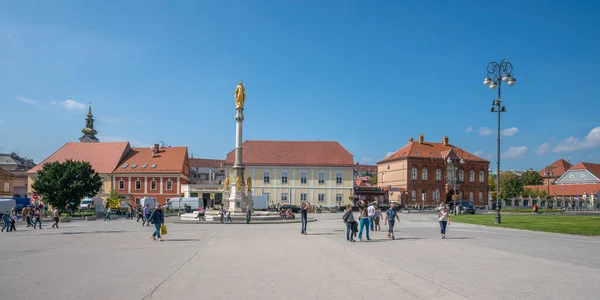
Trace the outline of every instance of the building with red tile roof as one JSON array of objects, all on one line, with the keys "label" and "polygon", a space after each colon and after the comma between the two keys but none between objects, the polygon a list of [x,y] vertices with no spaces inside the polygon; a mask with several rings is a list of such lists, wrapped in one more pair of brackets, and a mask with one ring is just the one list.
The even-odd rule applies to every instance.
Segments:
[{"label": "building with red tile roof", "polygon": [[559,178],[568,170],[573,166],[572,164],[562,158],[545,167],[538,172],[543,179],[546,186],[549,180],[551,185]]},{"label": "building with red tile roof", "polygon": [[131,148],[128,142],[96,142],[92,143],[72,142],[68,142],[36,166],[25,173],[28,175],[28,195],[31,196],[33,192],[31,187],[37,176],[37,171],[42,169],[45,164],[52,162],[63,162],[67,160],[82,161],[89,162],[94,170],[99,173],[103,180],[103,184],[99,196],[103,197],[107,197],[113,187],[112,182],[112,173]]},{"label": "building with red tile roof", "polygon": [[[459,200],[469,201],[478,206],[488,205],[488,173],[489,161],[481,158],[449,143],[449,138],[445,136],[441,143],[425,141],[424,135],[420,135],[417,141],[410,137],[407,144],[378,163],[378,186],[387,189],[390,193],[390,201],[395,201],[409,207],[418,205],[435,206],[442,202],[449,202],[454,194],[454,187],[456,183],[456,194]],[[448,157],[452,162],[448,162]]]},{"label": "building with red tile roof", "polygon": [[355,165],[355,176],[364,176],[373,175],[373,176],[377,174],[377,165],[365,165],[357,163]]},{"label": "building with red tile roof", "polygon": [[150,148],[132,148],[121,161],[118,167],[112,172],[116,193],[125,198],[138,205],[142,197],[156,198],[158,202],[165,203],[170,198],[179,197],[181,194],[181,185],[190,183],[190,171],[188,153],[187,147],[162,147],[156,144]]},{"label": "building with red tile roof", "polygon": [[[302,202],[329,207],[350,203],[353,196],[354,158],[342,145],[334,141],[273,141],[251,140],[243,142],[242,149],[242,155],[243,163],[246,167],[246,176],[250,177],[253,195],[264,195],[268,197],[271,204],[291,204],[298,205]],[[234,160],[234,150],[227,155],[225,163],[226,176],[230,176]],[[230,182],[236,182],[231,177]]]},{"label": "building with red tile roof", "polygon": [[191,184],[212,184],[223,180],[225,172],[225,160],[213,159],[193,158],[189,159],[190,164]]}]

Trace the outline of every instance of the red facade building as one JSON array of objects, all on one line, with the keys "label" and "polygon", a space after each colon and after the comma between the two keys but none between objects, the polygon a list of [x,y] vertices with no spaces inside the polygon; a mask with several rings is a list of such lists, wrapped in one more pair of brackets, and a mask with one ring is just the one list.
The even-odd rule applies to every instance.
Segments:
[{"label": "red facade building", "polygon": [[483,159],[462,149],[450,144],[448,137],[444,137],[441,143],[426,142],[421,134],[417,142],[410,138],[407,145],[387,157],[378,163],[378,186],[388,190],[390,194],[389,200],[399,202],[405,206],[413,206],[422,205],[430,207],[452,200],[455,190],[459,200],[472,202],[476,206],[483,206],[488,204],[488,171],[489,161]]},{"label": "red facade building", "polygon": [[181,185],[190,183],[190,171],[187,147],[160,147],[158,144],[151,148],[132,148],[122,160],[120,164],[113,172],[113,185],[117,193],[122,197],[130,198],[133,204],[139,204],[141,198],[147,197],[156,198],[159,203],[165,203],[168,199],[181,196]]}]

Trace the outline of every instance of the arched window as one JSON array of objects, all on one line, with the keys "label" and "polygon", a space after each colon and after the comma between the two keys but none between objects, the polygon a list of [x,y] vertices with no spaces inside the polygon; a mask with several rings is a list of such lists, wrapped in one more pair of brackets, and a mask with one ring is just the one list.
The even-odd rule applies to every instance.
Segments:
[{"label": "arched window", "polygon": [[460,169],[459,172],[459,176],[458,181],[460,182],[464,182],[464,170]]},{"label": "arched window", "polygon": [[300,178],[301,182],[299,183],[303,184],[307,184],[307,172],[305,171],[301,171]]},{"label": "arched window", "polygon": [[474,202],[474,194],[475,193],[471,192],[469,194],[469,200],[470,202]]},{"label": "arched window", "polygon": [[287,184],[288,182],[288,172],[286,171],[282,171],[281,176],[281,183],[283,184]]},{"label": "arched window", "polygon": [[428,170],[425,168],[423,168],[422,171],[422,180],[427,180],[428,178]]},{"label": "arched window", "polygon": [[341,185],[343,182],[343,173],[338,171],[337,173],[336,171],[336,183],[337,185]]},{"label": "arched window", "polygon": [[412,168],[411,174],[412,174],[411,176],[412,180],[417,180],[417,170],[416,168]]},{"label": "arched window", "polygon": [[152,179],[151,182],[151,190],[156,190],[157,188],[157,181],[154,179]]},{"label": "arched window", "polygon": [[483,183],[484,181],[484,171],[479,171],[479,183]]},{"label": "arched window", "polygon": [[320,184],[324,184],[325,182],[325,173],[323,171],[319,171],[318,176],[318,183]]},{"label": "arched window", "polygon": [[438,189],[436,189],[435,194],[435,200],[439,201],[440,199],[440,190]]},{"label": "arched window", "polygon": [[411,199],[414,201],[416,201],[416,191],[414,190],[412,190],[411,195]]},{"label": "arched window", "polygon": [[118,184],[119,188],[119,190],[124,190],[125,188],[124,184],[124,180],[120,179]]},{"label": "arched window", "polygon": [[263,181],[266,185],[266,183],[270,183],[270,171],[268,170],[264,170],[263,175]]},{"label": "arched window", "polygon": [[469,180],[472,184],[473,183],[475,182],[475,172],[474,170],[470,170],[469,175]]},{"label": "arched window", "polygon": [[171,179],[168,179],[166,182],[166,190],[172,190],[172,183]]},{"label": "arched window", "polygon": [[436,169],[436,181],[441,181],[442,179],[442,173],[441,169],[437,168],[439,169]]},{"label": "arched window", "polygon": [[141,190],[141,180],[139,179],[138,178],[135,182],[135,189],[137,190]]},{"label": "arched window", "polygon": [[384,177],[385,173],[382,172],[381,175],[381,183],[385,182],[385,178]]},{"label": "arched window", "polygon": [[484,201],[483,196],[483,192],[479,192],[479,202],[483,202]]}]

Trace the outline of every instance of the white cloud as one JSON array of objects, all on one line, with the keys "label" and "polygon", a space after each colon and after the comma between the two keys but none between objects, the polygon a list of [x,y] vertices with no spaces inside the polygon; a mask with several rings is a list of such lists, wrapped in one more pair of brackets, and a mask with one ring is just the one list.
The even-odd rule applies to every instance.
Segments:
[{"label": "white cloud", "polygon": [[524,146],[510,146],[502,155],[503,157],[508,158],[523,158],[528,149],[528,147]]},{"label": "white cloud", "polygon": [[85,107],[85,105],[75,100],[65,100],[62,104],[65,108],[71,110],[80,109],[84,109]]},{"label": "white cloud", "polygon": [[366,158],[361,158],[359,161],[360,164],[369,164],[374,162],[375,161],[371,158],[365,157]]},{"label": "white cloud", "polygon": [[473,127],[470,126],[465,129],[465,133],[469,133],[473,131],[474,130]]},{"label": "white cloud", "polygon": [[465,131],[466,133],[475,132],[482,136],[491,135],[493,132],[493,130],[489,128],[485,127],[481,127],[477,129],[474,129],[474,128],[470,126],[465,129]]},{"label": "white cloud", "polygon": [[587,136],[582,139],[571,136],[561,141],[551,149],[555,152],[572,152],[585,149],[594,148],[600,146],[600,126],[594,128],[589,132]]},{"label": "white cloud", "polygon": [[492,156],[492,154],[490,153],[485,153],[484,151],[478,150],[479,151],[475,151],[473,154],[479,157],[487,160],[491,160]]},{"label": "white cloud", "polygon": [[19,96],[15,96],[15,98],[25,103],[30,104],[38,104],[39,102],[34,100]]},{"label": "white cloud", "polygon": [[538,146],[536,150],[535,151],[536,154],[541,155],[542,155],[550,151],[551,149],[551,144],[548,142],[546,142],[539,146]]},{"label": "white cloud", "polygon": [[55,105],[56,103],[57,105],[57,102],[53,100],[52,102],[51,100],[51,104]]},{"label": "white cloud", "polygon": [[501,134],[504,136],[512,136],[518,132],[520,130],[516,127],[510,127],[512,128],[508,128],[501,131]]}]

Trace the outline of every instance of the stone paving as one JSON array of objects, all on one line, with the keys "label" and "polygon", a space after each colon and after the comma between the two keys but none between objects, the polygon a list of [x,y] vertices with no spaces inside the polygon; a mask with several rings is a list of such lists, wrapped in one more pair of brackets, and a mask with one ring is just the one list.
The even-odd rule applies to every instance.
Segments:
[{"label": "stone paving", "polygon": [[154,227],[143,227],[134,221],[121,219],[109,222],[98,221],[62,223],[60,229],[51,229],[50,223],[46,223],[44,229],[35,231],[19,225],[17,233],[0,233],[0,300],[25,299],[265,299],[596,299],[600,293],[600,238],[483,227],[454,223],[448,227],[448,239],[440,240],[435,215],[424,213],[400,214],[401,222],[397,226],[396,240],[387,240],[385,232],[374,232],[370,242],[346,243],[340,214],[314,214],[319,221],[308,223],[308,236],[300,235],[300,224],[169,224],[169,233],[163,242],[153,242],[150,237]]}]

